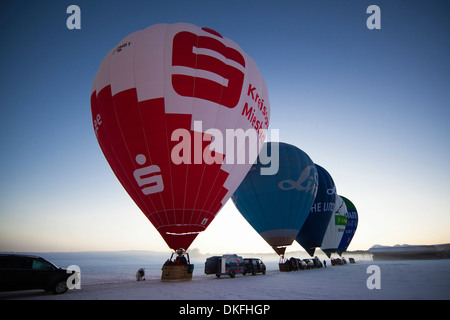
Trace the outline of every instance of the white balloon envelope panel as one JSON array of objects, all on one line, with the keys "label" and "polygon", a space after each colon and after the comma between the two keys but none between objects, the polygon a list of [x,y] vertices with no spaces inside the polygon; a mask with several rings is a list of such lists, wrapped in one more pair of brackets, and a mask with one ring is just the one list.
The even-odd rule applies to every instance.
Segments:
[{"label": "white balloon envelope panel", "polygon": [[[213,30],[184,23],[158,24],[130,34],[108,53],[101,64],[92,86],[91,97],[91,107],[94,130],[101,148],[115,175],[135,202],[160,233],[170,248],[175,250],[180,248],[187,249],[199,232],[205,230],[220,209],[231,196],[240,183],[255,160],[263,144],[270,119],[270,108],[266,84],[255,63],[237,44]],[[239,132],[253,133],[259,142],[254,146],[248,141],[244,144],[249,148],[256,147],[257,151],[252,153],[234,139]],[[250,154],[245,161],[241,161],[246,152]]]},{"label": "white balloon envelope panel", "polygon": [[329,258],[332,252],[337,252],[340,243],[344,233],[347,223],[347,208],[345,203],[341,197],[336,194],[335,203],[333,213],[329,223],[322,242],[321,249]]}]

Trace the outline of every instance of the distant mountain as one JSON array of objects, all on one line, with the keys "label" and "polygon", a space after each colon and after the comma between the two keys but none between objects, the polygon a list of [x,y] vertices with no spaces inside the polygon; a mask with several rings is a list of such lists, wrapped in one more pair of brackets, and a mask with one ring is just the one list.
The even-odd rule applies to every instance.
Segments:
[{"label": "distant mountain", "polygon": [[404,244],[400,245],[390,246],[375,245],[370,248],[369,251],[373,256],[373,260],[417,260],[440,259],[450,259],[450,242],[449,244],[429,245],[412,245]]}]

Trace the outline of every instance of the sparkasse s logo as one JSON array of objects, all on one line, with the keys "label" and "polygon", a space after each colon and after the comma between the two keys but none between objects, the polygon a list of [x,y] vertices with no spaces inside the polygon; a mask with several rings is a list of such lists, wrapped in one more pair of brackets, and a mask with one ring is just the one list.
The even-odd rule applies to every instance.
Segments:
[{"label": "sparkasse s logo", "polygon": [[230,47],[228,47],[219,40],[222,36],[217,33],[212,33],[204,28],[202,29],[216,36],[216,38],[205,36],[199,36],[188,31],[182,31],[175,35],[173,41],[173,47],[172,66],[174,69],[172,76],[172,85],[174,90],[181,96],[200,98],[206,100],[217,103],[228,108],[234,108],[238,103],[241,95],[244,79],[244,72],[246,65],[245,60],[241,53]]}]

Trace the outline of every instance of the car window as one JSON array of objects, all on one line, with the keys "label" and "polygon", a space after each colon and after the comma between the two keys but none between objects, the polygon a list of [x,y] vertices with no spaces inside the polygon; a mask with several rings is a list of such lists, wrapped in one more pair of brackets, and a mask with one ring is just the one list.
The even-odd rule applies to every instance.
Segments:
[{"label": "car window", "polygon": [[52,265],[47,262],[43,260],[37,259],[33,259],[32,265],[32,269],[35,270],[51,270],[53,269]]},{"label": "car window", "polygon": [[30,269],[31,265],[31,261],[29,258],[25,257],[2,257],[2,259],[0,259],[0,268],[5,269]]}]

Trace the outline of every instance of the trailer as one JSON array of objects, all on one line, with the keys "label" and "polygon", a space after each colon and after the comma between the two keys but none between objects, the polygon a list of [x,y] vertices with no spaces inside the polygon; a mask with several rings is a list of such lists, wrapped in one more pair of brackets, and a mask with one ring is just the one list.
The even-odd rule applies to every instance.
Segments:
[{"label": "trailer", "polygon": [[214,273],[218,278],[222,275],[227,275],[233,278],[239,273],[244,274],[245,272],[244,260],[242,257],[235,254],[229,254],[221,256],[215,256],[207,258],[205,265],[205,274],[209,275]]}]

